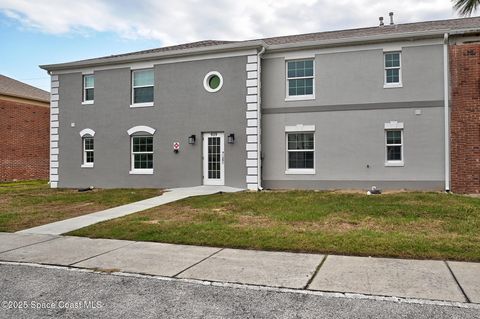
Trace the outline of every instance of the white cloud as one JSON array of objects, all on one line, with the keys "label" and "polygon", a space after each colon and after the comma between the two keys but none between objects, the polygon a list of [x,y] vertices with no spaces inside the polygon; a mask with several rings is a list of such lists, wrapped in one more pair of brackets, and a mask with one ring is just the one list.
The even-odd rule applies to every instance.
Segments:
[{"label": "white cloud", "polygon": [[46,33],[55,34],[102,32],[114,32],[125,38],[140,38],[160,40],[164,44],[170,44],[209,39],[239,40],[281,35],[358,27],[374,26],[378,24],[378,16],[383,15],[388,22],[388,11],[394,11],[396,23],[456,17],[450,1],[442,0],[407,0],[403,1],[393,0],[356,0],[352,1],[340,0],[297,0],[293,1],[285,0],[179,0],[175,1],[147,0],[128,1],[124,0],[88,0],[76,1],[54,0],[0,0],[0,10],[11,19],[17,20],[25,27],[36,29]]}]

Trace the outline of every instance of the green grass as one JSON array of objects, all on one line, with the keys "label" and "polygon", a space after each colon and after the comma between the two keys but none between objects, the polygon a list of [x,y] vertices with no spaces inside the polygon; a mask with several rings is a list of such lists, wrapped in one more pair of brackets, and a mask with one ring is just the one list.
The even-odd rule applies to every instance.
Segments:
[{"label": "green grass", "polygon": [[480,261],[480,199],[452,194],[411,192],[370,196],[331,192],[299,191],[273,192],[221,194],[191,198],[117,219],[90,226],[70,233],[72,235],[102,238],[109,238],[239,248],[389,257],[443,259]]},{"label": "green grass", "polygon": [[41,225],[52,222],[82,215],[117,206],[159,195],[162,191],[155,189],[97,189],[87,192],[81,192],[71,189],[50,189],[46,181],[24,181],[20,182],[14,182],[0,183],[0,232],[12,232]]}]

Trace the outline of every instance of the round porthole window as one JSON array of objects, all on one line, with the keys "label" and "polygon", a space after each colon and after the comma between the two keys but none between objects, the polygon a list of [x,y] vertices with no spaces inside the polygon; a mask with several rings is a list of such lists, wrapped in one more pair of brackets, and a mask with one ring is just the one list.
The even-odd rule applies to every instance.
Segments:
[{"label": "round porthole window", "polygon": [[204,85],[205,89],[209,92],[216,92],[220,90],[223,84],[223,79],[220,73],[216,71],[208,72],[204,79]]}]

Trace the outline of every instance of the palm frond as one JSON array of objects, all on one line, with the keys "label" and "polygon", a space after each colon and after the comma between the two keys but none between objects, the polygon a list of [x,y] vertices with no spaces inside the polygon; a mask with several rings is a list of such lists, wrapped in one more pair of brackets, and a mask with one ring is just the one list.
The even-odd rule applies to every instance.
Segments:
[{"label": "palm frond", "polygon": [[480,4],[480,0],[453,0],[454,4],[454,9],[458,11],[460,15],[465,16],[469,16],[478,8]]}]

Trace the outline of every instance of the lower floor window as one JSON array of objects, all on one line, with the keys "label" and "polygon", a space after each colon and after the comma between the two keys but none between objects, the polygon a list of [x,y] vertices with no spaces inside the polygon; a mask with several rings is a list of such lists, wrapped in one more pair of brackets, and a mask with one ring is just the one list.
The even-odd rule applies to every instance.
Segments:
[{"label": "lower floor window", "polygon": [[83,164],[86,165],[93,165],[94,161],[94,138],[92,137],[84,137],[83,140]]},{"label": "lower floor window", "polygon": [[287,133],[287,169],[314,169],[314,135],[313,131],[308,133]]},{"label": "lower floor window", "polygon": [[132,169],[153,169],[153,136],[133,136],[132,139]]},{"label": "lower floor window", "polygon": [[403,151],[402,130],[386,130],[386,162],[403,162]]}]

